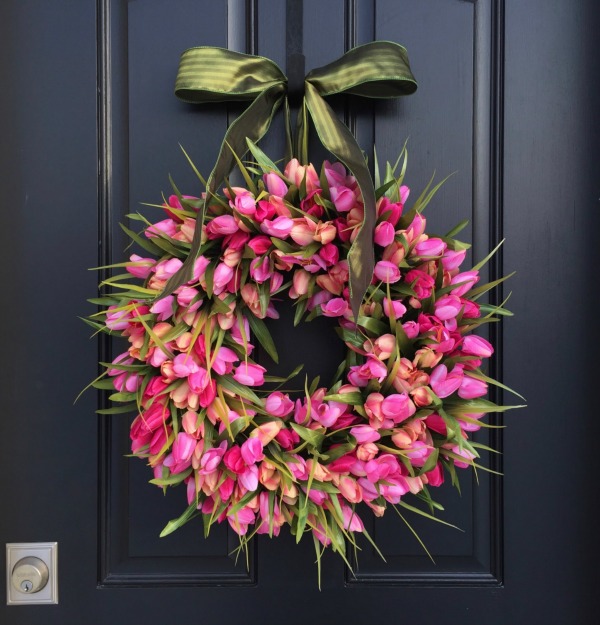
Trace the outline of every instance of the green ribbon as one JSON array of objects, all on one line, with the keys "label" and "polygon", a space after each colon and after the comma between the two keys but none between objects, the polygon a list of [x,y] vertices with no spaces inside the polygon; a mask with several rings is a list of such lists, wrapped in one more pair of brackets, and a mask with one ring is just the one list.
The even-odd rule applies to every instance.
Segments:
[{"label": "green ribbon", "polygon": [[[297,124],[297,148],[302,164],[307,164],[307,120],[309,114],[322,145],[353,174],[362,194],[364,205],[364,221],[348,253],[350,300],[355,319],[364,295],[371,281],[374,266],[373,234],[376,221],[376,200],[374,186],[360,147],[346,125],[342,123],[323,97],[344,93],[371,98],[394,98],[412,93],[418,88],[410,69],[405,48],[393,42],[375,41],[352,49],[334,62],[309,72],[305,78],[305,93]],[[248,55],[217,47],[195,47],[187,50],[182,54],[174,92],[181,100],[192,103],[205,103],[235,101],[251,101],[250,106],[228,127],[215,165],[207,182],[206,199],[197,223],[189,255],[178,272],[169,279],[160,297],[164,297],[191,279],[194,264],[201,245],[201,235],[206,207],[211,197],[236,164],[235,153],[240,159],[248,151],[247,138],[256,143],[264,136],[277,109],[283,102],[286,115],[288,144],[291,136],[286,76],[274,62],[264,57]]]}]

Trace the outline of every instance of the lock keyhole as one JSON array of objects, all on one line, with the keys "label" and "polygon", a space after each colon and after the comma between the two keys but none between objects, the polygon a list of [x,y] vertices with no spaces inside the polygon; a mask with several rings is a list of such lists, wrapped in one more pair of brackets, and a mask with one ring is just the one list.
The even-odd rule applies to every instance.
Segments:
[{"label": "lock keyhole", "polygon": [[12,571],[12,582],[15,589],[20,592],[30,594],[38,592],[47,585],[49,577],[49,571],[45,562],[38,558],[33,556],[27,556],[16,563]]}]

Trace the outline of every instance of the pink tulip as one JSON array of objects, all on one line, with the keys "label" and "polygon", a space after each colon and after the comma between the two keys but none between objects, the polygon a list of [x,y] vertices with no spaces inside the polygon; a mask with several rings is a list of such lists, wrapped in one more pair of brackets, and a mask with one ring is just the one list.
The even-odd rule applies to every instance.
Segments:
[{"label": "pink tulip", "polygon": [[413,442],[411,446],[407,451],[407,456],[410,460],[412,465],[416,467],[422,467],[426,462],[433,451],[433,447],[429,446],[425,443],[417,440]]},{"label": "pink tulip", "polygon": [[352,508],[345,504],[341,504],[342,512],[344,523],[344,529],[354,532],[364,532],[364,525],[362,521],[355,511]]},{"label": "pink tulip", "polygon": [[347,302],[342,298],[334,298],[321,305],[321,310],[324,316],[329,317],[339,317],[344,315],[348,311],[349,307]]},{"label": "pink tulip", "polygon": [[383,221],[376,226],[374,236],[374,242],[382,247],[386,247],[391,244],[394,240],[395,236],[395,232],[394,227],[391,223],[387,221]]},{"label": "pink tulip", "polygon": [[154,269],[155,276],[160,280],[167,280],[175,274],[181,267],[183,263],[179,258],[173,258],[168,260],[158,262],[155,266]]},{"label": "pink tulip", "polygon": [[439,460],[436,464],[435,468],[425,474],[427,478],[427,482],[430,486],[437,487],[441,486],[444,482],[444,477],[443,466]]},{"label": "pink tulip", "polygon": [[445,295],[435,302],[435,315],[441,320],[445,320],[454,319],[460,312],[462,308],[462,303],[459,297],[455,295]]},{"label": "pink tulip", "polygon": [[305,166],[300,165],[298,160],[294,158],[285,166],[284,173],[285,177],[293,182],[296,187],[300,188],[303,181],[305,182],[307,193],[309,193],[319,188],[319,178],[312,164]]},{"label": "pink tulip", "polygon": [[[191,374],[197,372],[201,369],[192,357],[192,356],[185,353],[179,353],[173,360],[173,371],[176,376],[180,378],[188,377]],[[207,370],[203,370],[205,375],[206,371]]]},{"label": "pink tulip", "polygon": [[266,369],[260,365],[243,362],[236,368],[233,378],[241,384],[249,386],[260,386],[264,384],[264,374]]},{"label": "pink tulip", "polygon": [[231,215],[224,215],[214,218],[206,227],[208,234],[213,236],[214,238],[235,233],[239,228],[235,218]]},{"label": "pink tulip", "polygon": [[457,445],[451,446],[451,451],[455,454],[459,456],[465,460],[454,459],[454,465],[460,468],[467,468],[473,464],[473,461],[476,457],[472,452],[464,448],[462,449]]},{"label": "pink tulip", "polygon": [[414,404],[406,393],[400,394],[391,394],[384,399],[381,405],[381,413],[383,417],[389,419],[395,424],[397,424],[411,417],[416,411]]},{"label": "pink tulip", "polygon": [[315,406],[313,401],[313,411],[312,418],[322,425],[328,428],[333,426],[341,416],[345,413],[348,408],[346,404],[335,402],[330,402],[320,403]]},{"label": "pink tulip", "polygon": [[109,329],[117,331],[127,328],[132,320],[131,310],[117,310],[116,306],[113,305],[108,307],[108,310],[106,314],[105,324]]},{"label": "pink tulip", "polygon": [[267,396],[265,403],[265,408],[268,413],[274,416],[281,417],[287,416],[292,412],[294,405],[287,394],[276,391]]},{"label": "pink tulip", "polygon": [[261,235],[257,235],[250,239],[246,244],[259,256],[264,254],[271,248],[272,244],[271,240],[267,236]]},{"label": "pink tulip", "polygon": [[271,172],[263,175],[263,180],[267,189],[270,194],[280,197],[283,197],[287,194],[288,188],[284,181],[283,181],[279,175],[274,172]]},{"label": "pink tulip", "polygon": [[294,221],[286,216],[280,216],[272,220],[265,219],[261,224],[260,227],[263,232],[269,235],[282,239],[286,239],[293,229]]},{"label": "pink tulip", "polygon": [[339,249],[334,243],[328,243],[323,246],[319,252],[319,256],[323,259],[328,266],[334,265],[338,262],[339,258]]},{"label": "pink tulip", "polygon": [[368,442],[359,445],[356,449],[356,456],[359,461],[367,462],[371,460],[377,456],[379,452],[378,447],[372,442]]},{"label": "pink tulip", "polygon": [[[185,432],[179,432],[172,445],[172,452],[173,458],[177,464],[191,462],[191,457],[196,445],[196,439]],[[172,468],[171,472],[174,473],[181,472],[182,468],[180,471],[174,471]]]},{"label": "pink tulip", "polygon": [[241,445],[241,455],[246,465],[251,465],[263,460],[264,459],[263,446],[262,441],[257,437],[249,438]]},{"label": "pink tulip", "polygon": [[455,275],[451,280],[451,284],[456,285],[460,285],[451,291],[452,294],[460,297],[467,293],[479,279],[478,271],[472,270]]},{"label": "pink tulip", "polygon": [[239,475],[245,471],[246,465],[242,456],[241,448],[237,445],[230,448],[225,454],[223,458],[223,461],[226,467],[231,471]]},{"label": "pink tulip", "polygon": [[299,444],[300,440],[299,435],[293,430],[285,429],[281,429],[275,438],[281,447],[286,450],[290,450]]},{"label": "pink tulip", "polygon": [[445,271],[453,271],[457,269],[462,263],[466,255],[466,250],[458,250],[456,251],[447,249],[444,254],[442,258],[442,264]]},{"label": "pink tulip", "polygon": [[464,399],[472,399],[486,395],[488,386],[487,383],[472,377],[467,374],[463,378],[458,393],[459,396]]},{"label": "pink tulip", "polygon": [[342,497],[351,503],[360,503],[362,500],[362,489],[359,483],[351,477],[347,476],[341,476],[337,485]]},{"label": "pink tulip", "polygon": [[[392,203],[388,198],[384,196],[377,202],[377,211],[378,217],[384,220],[395,227],[402,213],[403,205],[403,201],[399,203]],[[401,189],[407,189],[407,187],[401,187]]]},{"label": "pink tulip", "polygon": [[391,317],[392,311],[396,319],[400,319],[406,312],[406,306],[403,305],[401,301],[397,300],[389,300],[384,296],[382,303],[383,307],[383,311],[386,316]]},{"label": "pink tulip", "polygon": [[405,279],[407,283],[410,283],[420,301],[431,296],[432,290],[435,284],[434,278],[423,271],[414,269],[407,273]]},{"label": "pink tulip", "polygon": [[[247,506],[246,506],[234,512],[227,512],[227,519],[231,527],[237,534],[241,536],[247,533],[249,525],[253,524],[255,520],[255,513]],[[251,491],[256,489],[247,489]]]},{"label": "pink tulip", "polygon": [[489,358],[494,352],[494,348],[488,341],[483,338],[476,335],[469,335],[464,338],[462,346],[462,350],[465,354],[474,355],[480,358]]},{"label": "pink tulip", "polygon": [[227,441],[222,441],[219,446],[208,449],[201,457],[200,469],[199,473],[203,475],[209,474],[216,470],[227,449]]},{"label": "pink tulip", "polygon": [[279,419],[267,422],[262,424],[250,432],[250,438],[257,437],[262,442],[263,446],[267,446],[278,434],[283,426],[283,422]]},{"label": "pink tulip", "polygon": [[193,277],[193,281],[198,282],[204,276],[206,269],[210,263],[209,259],[201,255],[196,260],[194,264]]},{"label": "pink tulip", "polygon": [[217,266],[214,272],[213,279],[213,283],[214,289],[222,291],[224,288],[234,276],[234,269],[221,262]]},{"label": "pink tulip", "polygon": [[174,310],[174,305],[175,299],[173,295],[168,296],[163,298],[154,303],[150,310],[154,314],[156,314],[159,321],[163,321],[170,318],[173,314]]},{"label": "pink tulip", "polygon": [[402,324],[405,333],[409,339],[413,339],[420,335],[420,324],[413,321],[409,321]]},{"label": "pink tulip", "polygon": [[338,212],[348,212],[356,205],[357,201],[355,194],[351,189],[341,186],[336,187],[332,186],[330,189],[330,197]]},{"label": "pink tulip", "polygon": [[360,444],[365,443],[372,443],[382,438],[378,431],[372,428],[371,426],[365,424],[363,425],[356,426],[350,429],[350,434],[355,437],[356,441]]},{"label": "pink tulip", "polygon": [[305,246],[309,244],[313,241],[313,236],[316,230],[316,224],[309,218],[297,218],[292,221],[294,222],[290,232],[290,236],[297,245]]},{"label": "pink tulip", "polygon": [[211,368],[216,371],[219,375],[229,374],[233,368],[232,363],[237,362],[240,358],[234,351],[226,347],[220,347],[214,360]]},{"label": "pink tulip", "polygon": [[413,248],[418,256],[433,257],[437,257],[442,256],[446,250],[447,246],[445,242],[438,238],[430,238],[420,242]]},{"label": "pink tulip", "polygon": [[462,385],[464,375],[462,369],[457,366],[454,367],[451,373],[448,373],[447,367],[440,363],[432,372],[430,378],[430,385],[431,387],[438,397],[443,398],[447,397],[455,392]]},{"label": "pink tulip", "polygon": [[256,211],[256,201],[252,193],[242,188],[234,187],[233,190],[235,193],[235,200],[229,202],[230,206],[235,209],[240,213],[246,216],[252,217]]},{"label": "pink tulip", "polygon": [[156,262],[154,259],[148,258],[144,258],[136,254],[130,255],[130,264],[127,264],[126,269],[129,273],[138,278],[145,279],[150,275],[152,269]]},{"label": "pink tulip", "polygon": [[394,283],[399,281],[401,277],[400,271],[398,267],[392,263],[388,261],[380,261],[375,264],[374,274],[377,279],[385,283]]},{"label": "pink tulip", "polygon": [[259,257],[252,260],[250,266],[250,274],[253,280],[259,284],[269,280],[272,274],[271,264],[268,256]]},{"label": "pink tulip", "polygon": [[144,233],[147,238],[160,237],[165,235],[169,237],[174,237],[177,231],[177,222],[171,219],[166,219],[161,221],[160,221],[153,224],[146,229]]}]

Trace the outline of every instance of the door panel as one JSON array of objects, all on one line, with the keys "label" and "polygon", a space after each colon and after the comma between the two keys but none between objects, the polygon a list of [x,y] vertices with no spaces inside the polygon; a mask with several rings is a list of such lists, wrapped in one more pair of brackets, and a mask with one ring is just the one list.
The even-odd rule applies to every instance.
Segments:
[{"label": "door panel", "polygon": [[[567,0],[556,0],[552,9],[538,0],[303,0],[303,30],[306,71],[331,61],[355,45],[381,38],[405,44],[420,88],[412,97],[387,102],[338,97],[330,101],[356,135],[372,163],[374,144],[380,160],[394,159],[408,137],[409,161],[407,181],[417,196],[435,169],[438,179],[454,172],[427,210],[429,231],[443,233],[465,217],[471,220],[466,232],[478,260],[506,234],[506,249],[487,267],[490,280],[518,268],[504,296],[513,288],[516,316],[491,332],[497,348],[492,372],[527,395],[531,408],[506,418],[507,434],[482,434],[479,440],[507,452],[484,462],[507,477],[462,475],[462,497],[447,485],[436,496],[460,531],[409,518],[436,559],[433,565],[393,511],[378,520],[363,516],[387,560],[386,564],[364,543],[355,577],[330,553],[323,560],[322,592],[317,591],[313,544],[285,535],[255,540],[247,561],[232,554],[238,539],[223,525],[203,539],[201,522],[191,523],[164,539],[157,537],[168,520],[179,515],[186,503],[183,487],[163,493],[146,482],[153,476],[140,460],[128,458],[128,417],[95,417],[107,398],[90,390],[72,407],[73,398],[95,375],[97,360],[119,353],[119,345],[89,337],[77,315],[93,311],[83,302],[95,293],[98,275],[86,268],[124,260],[126,241],[117,223],[139,209],[152,219],[157,214],[139,202],[159,203],[169,191],[169,172],[184,193],[201,192],[177,144],[182,144],[202,173],[209,173],[226,128],[242,108],[237,105],[193,106],[177,101],[172,92],[180,52],[195,45],[216,45],[267,56],[286,69],[286,3],[279,0],[80,0],[6,0],[0,3],[0,25],[10,25],[0,43],[0,107],[0,168],[4,193],[1,234],[4,263],[2,398],[5,412],[0,431],[0,537],[4,542],[59,541],[59,606],[0,607],[0,622],[7,625],[101,625],[144,622],[256,623],[281,618],[291,624],[372,622],[383,615],[422,622],[564,625],[593,623],[593,567],[600,551],[587,520],[594,486],[589,464],[598,427],[593,419],[594,362],[588,344],[599,337],[593,314],[598,299],[592,285],[597,231],[598,95],[585,80],[600,73],[593,46],[600,10],[589,0],[573,9]],[[282,349],[281,372],[303,360],[310,375],[330,375],[337,365],[339,344],[325,318],[292,332],[289,307],[271,329]],[[283,152],[281,117],[261,145],[275,159]],[[326,155],[313,141],[315,162]]]}]

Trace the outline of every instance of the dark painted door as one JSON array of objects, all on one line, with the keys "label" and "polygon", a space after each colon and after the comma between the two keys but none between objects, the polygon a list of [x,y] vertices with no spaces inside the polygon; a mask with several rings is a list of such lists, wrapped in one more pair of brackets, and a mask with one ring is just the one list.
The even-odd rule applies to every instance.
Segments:
[{"label": "dark painted door", "polygon": [[[463,533],[414,522],[437,560],[432,566],[410,534],[391,514],[370,528],[388,560],[386,565],[365,549],[354,579],[335,557],[325,558],[322,591],[317,590],[312,544],[294,545],[290,537],[256,540],[247,568],[228,555],[235,542],[224,526],[206,542],[193,524],[162,540],[157,537],[164,523],[181,511],[183,494],[174,489],[167,497],[145,483],[149,476],[141,461],[127,459],[127,417],[97,418],[98,397],[90,392],[73,408],[73,397],[95,376],[99,347],[76,316],[90,312],[83,302],[94,293],[97,276],[85,268],[125,255],[117,223],[142,201],[157,202],[172,173],[181,189],[198,192],[177,144],[182,143],[202,171],[209,172],[227,124],[238,109],[215,106],[200,110],[176,101],[171,91],[180,52],[193,45],[218,45],[265,55],[286,66],[286,2],[274,0],[54,0],[3,0],[0,4],[0,180],[2,184],[2,416],[0,428],[0,536],[2,542],[59,541],[59,606],[0,607],[0,622],[7,625],[120,625],[126,623],[363,623],[376,622],[579,625],[596,623],[594,590],[599,553],[592,511],[597,499],[595,444],[598,439],[596,407],[598,197],[599,193],[599,65],[595,41],[600,24],[596,0],[476,0],[304,0],[304,30],[307,69],[327,63],[355,44],[385,38],[407,46],[420,91],[403,101],[371,105],[339,99],[336,104],[368,153],[376,143],[380,158],[392,159],[409,136],[409,181],[414,190],[421,188],[434,169],[441,174],[457,171],[428,210],[431,229],[440,232],[469,217],[475,256],[480,258],[504,235],[508,242],[490,271],[492,277],[519,270],[503,294],[515,290],[510,307],[518,314],[496,330],[495,372],[527,396],[530,408],[506,419],[509,428],[490,442],[504,450],[503,458],[487,460],[506,477],[481,476],[479,487],[464,478],[462,499],[448,488],[440,494],[448,520],[462,527]],[[331,332],[325,324],[298,337],[284,318],[274,329],[289,353],[288,361],[304,360],[312,372],[325,366],[310,354]],[[275,157],[282,148],[280,125],[263,145]]]}]

